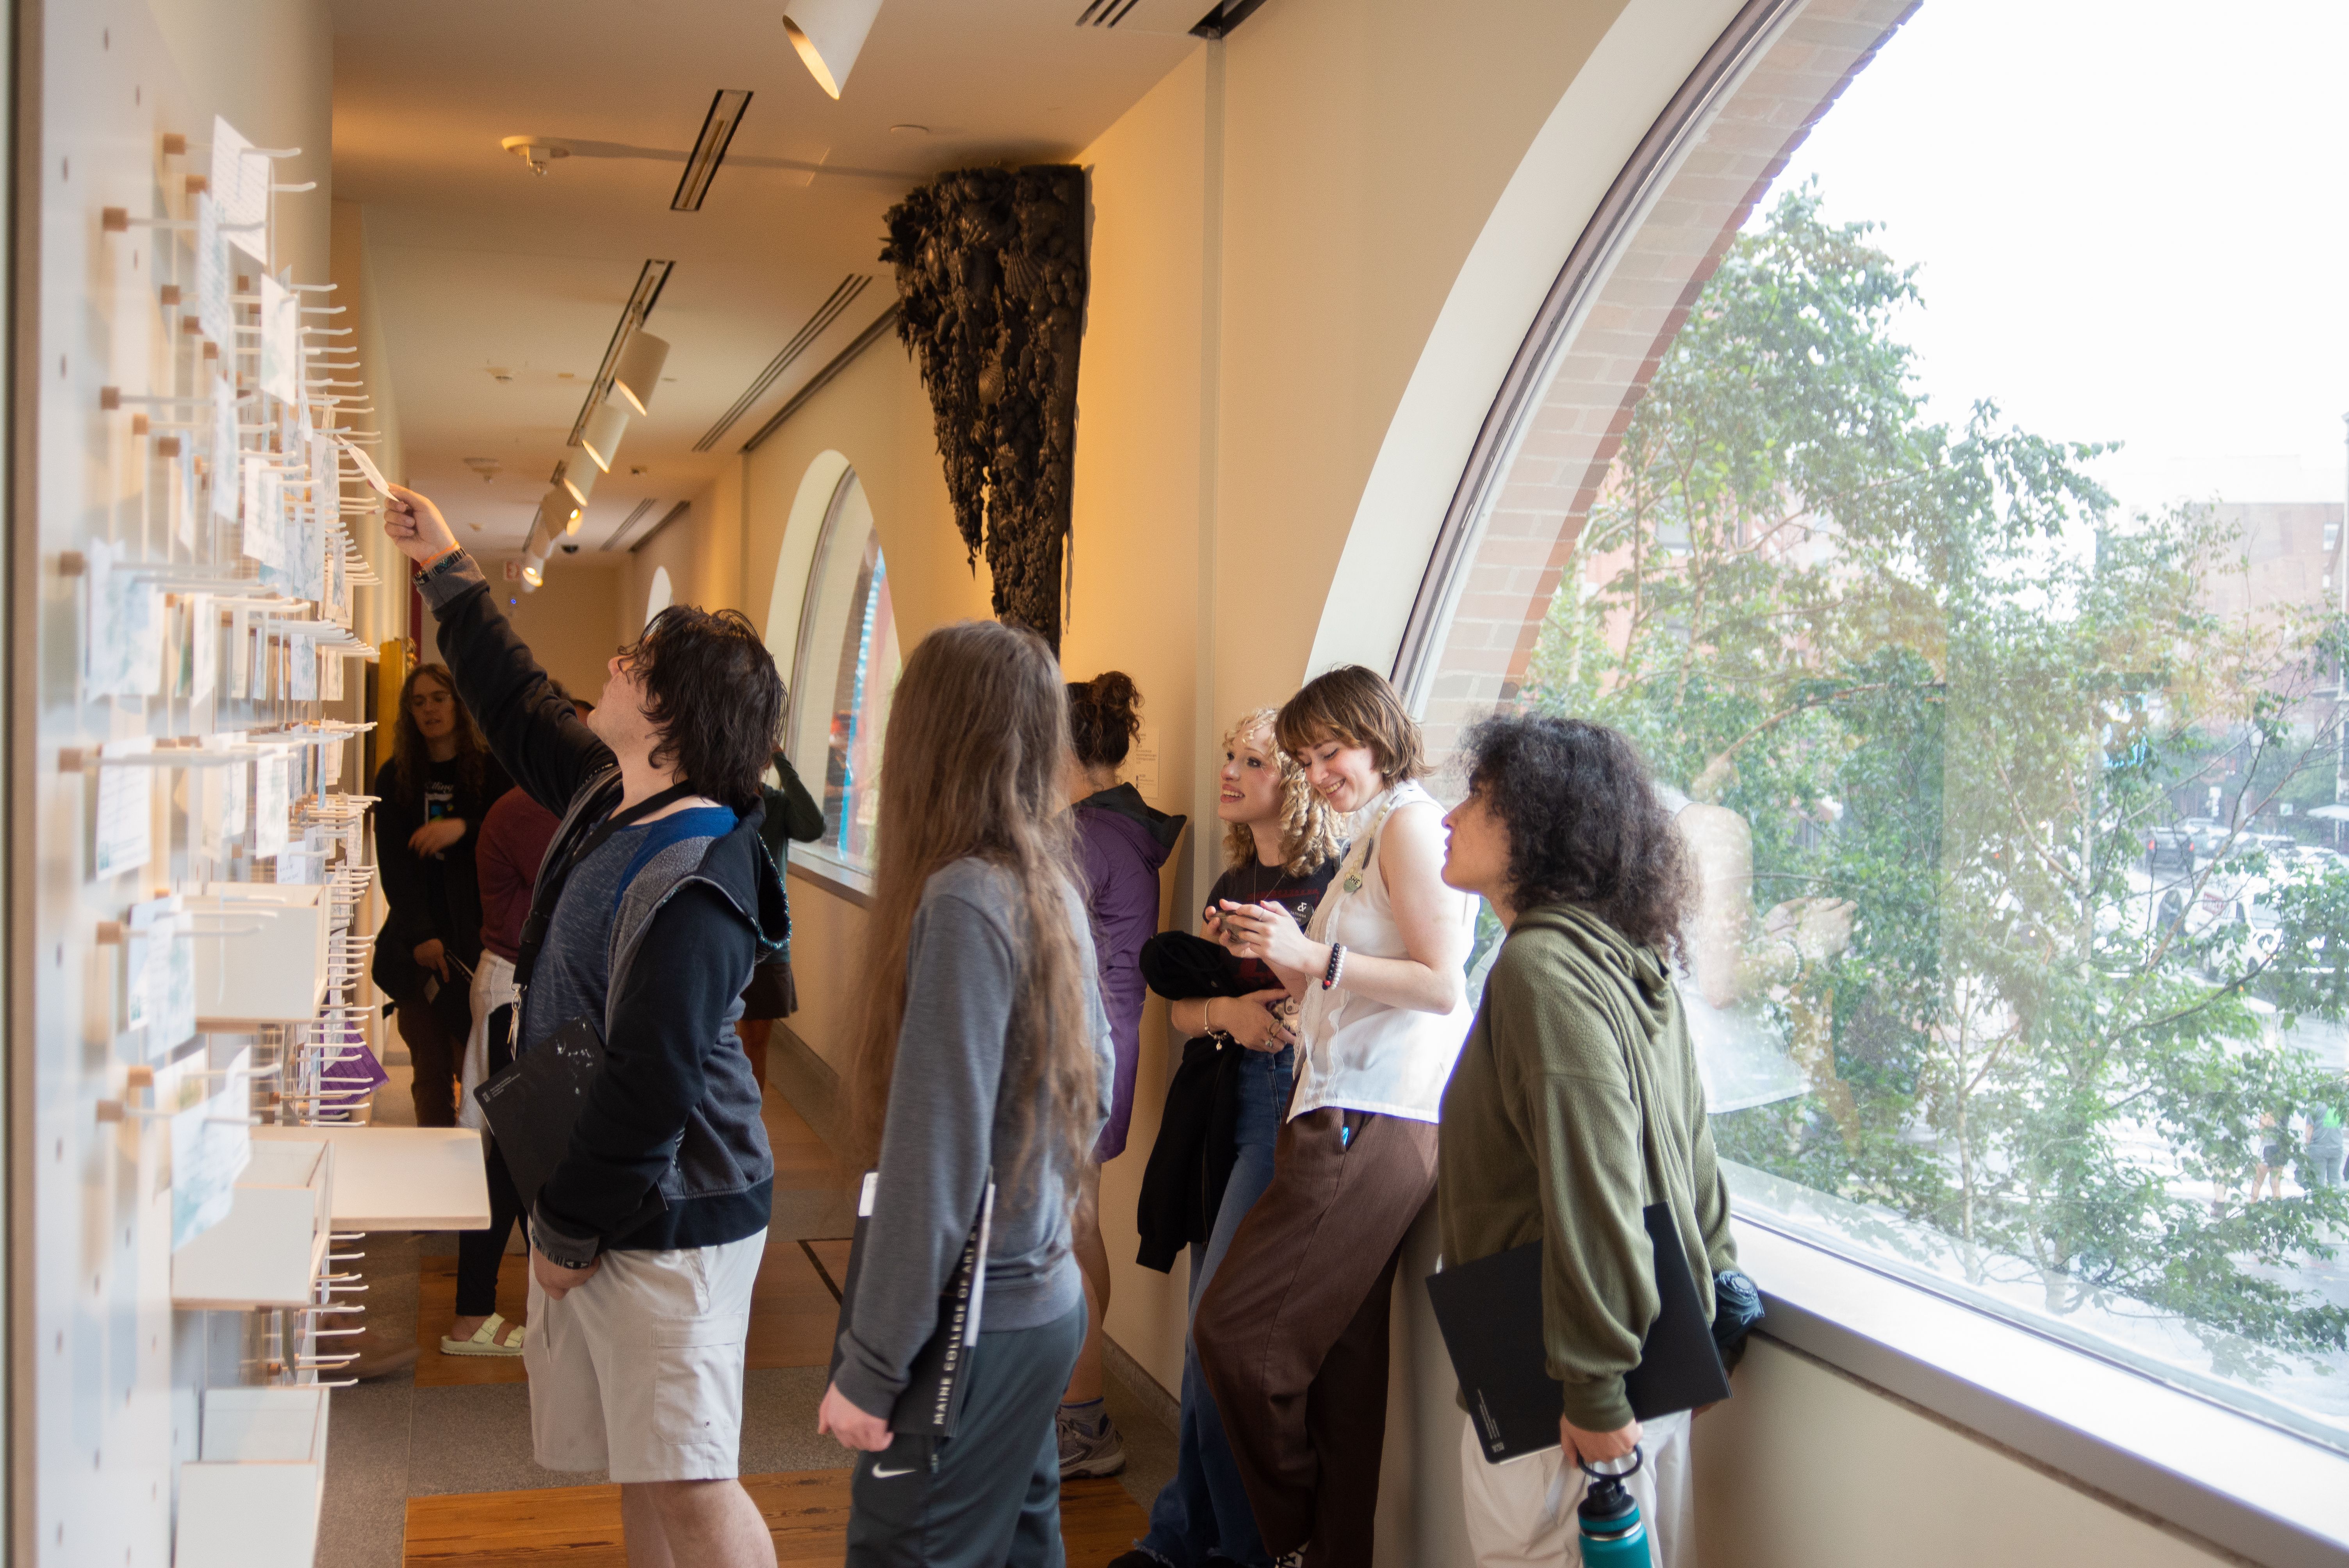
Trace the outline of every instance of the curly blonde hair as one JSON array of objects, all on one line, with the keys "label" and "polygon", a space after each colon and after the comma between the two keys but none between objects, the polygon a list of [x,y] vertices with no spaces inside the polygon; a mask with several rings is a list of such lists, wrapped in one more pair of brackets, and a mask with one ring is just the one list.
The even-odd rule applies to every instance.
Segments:
[{"label": "curly blonde hair", "polygon": [[[1226,732],[1223,744],[1226,750],[1236,749],[1242,740],[1261,732],[1268,743],[1265,748],[1278,767],[1280,784],[1280,842],[1284,869],[1291,874],[1304,874],[1343,853],[1338,817],[1325,799],[1310,788],[1295,758],[1278,740],[1278,710],[1266,707],[1244,715]],[[1247,824],[1229,823],[1226,836],[1226,859],[1233,869],[1253,864],[1257,857],[1255,836]]]}]

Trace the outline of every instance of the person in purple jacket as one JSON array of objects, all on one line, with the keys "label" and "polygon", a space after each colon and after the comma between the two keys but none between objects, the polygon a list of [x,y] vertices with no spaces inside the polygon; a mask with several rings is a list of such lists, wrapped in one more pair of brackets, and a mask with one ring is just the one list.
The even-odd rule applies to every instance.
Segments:
[{"label": "person in purple jacket", "polygon": [[1134,1093],[1141,1015],[1147,989],[1139,968],[1140,949],[1157,931],[1161,902],[1158,873],[1179,839],[1186,819],[1150,808],[1133,786],[1116,781],[1140,726],[1141,696],[1130,676],[1111,670],[1087,683],[1068,685],[1072,747],[1070,782],[1102,995],[1115,1047],[1112,1111],[1094,1150],[1094,1162],[1081,1173],[1072,1245],[1086,1285],[1089,1332],[1059,1412],[1058,1432],[1062,1478],[1114,1476],[1126,1463],[1122,1440],[1103,1405],[1100,1336],[1111,1290],[1108,1257],[1099,1224],[1099,1166],[1124,1150]]}]

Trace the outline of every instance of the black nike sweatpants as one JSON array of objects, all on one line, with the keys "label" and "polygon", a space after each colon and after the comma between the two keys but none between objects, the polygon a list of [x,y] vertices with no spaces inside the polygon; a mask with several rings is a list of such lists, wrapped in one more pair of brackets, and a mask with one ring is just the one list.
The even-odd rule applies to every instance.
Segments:
[{"label": "black nike sweatpants", "polygon": [[946,1439],[900,1435],[886,1451],[861,1456],[854,1470],[845,1568],[1064,1568],[1059,1507],[1059,1460],[1054,1416],[1084,1337],[1087,1317],[1081,1303],[1061,1319],[1038,1327],[980,1335],[970,1361],[970,1384],[955,1437]]}]

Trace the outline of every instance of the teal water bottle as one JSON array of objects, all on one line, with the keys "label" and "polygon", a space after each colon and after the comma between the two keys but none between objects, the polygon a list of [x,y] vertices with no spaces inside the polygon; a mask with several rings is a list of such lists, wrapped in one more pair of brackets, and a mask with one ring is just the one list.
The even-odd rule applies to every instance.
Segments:
[{"label": "teal water bottle", "polygon": [[1587,1568],[1652,1568],[1646,1527],[1636,1501],[1623,1483],[1641,1467],[1644,1454],[1635,1446],[1629,1469],[1617,1472],[1598,1470],[1586,1462],[1582,1466],[1588,1483],[1578,1511],[1583,1562]]}]

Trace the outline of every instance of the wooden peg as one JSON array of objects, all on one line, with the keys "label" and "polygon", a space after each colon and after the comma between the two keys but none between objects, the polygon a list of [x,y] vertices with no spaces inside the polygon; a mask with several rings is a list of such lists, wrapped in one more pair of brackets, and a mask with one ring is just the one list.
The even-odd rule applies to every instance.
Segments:
[{"label": "wooden peg", "polygon": [[131,434],[135,437],[142,437],[150,433],[150,422],[148,415],[141,413],[134,413],[131,422]]},{"label": "wooden peg", "polygon": [[187,139],[183,133],[166,132],[161,134],[160,148],[163,156],[184,156],[187,150]]},{"label": "wooden peg", "polygon": [[119,1099],[101,1099],[95,1104],[96,1120],[100,1123],[120,1123],[124,1119],[125,1107]]},{"label": "wooden peg", "polygon": [[71,577],[82,575],[88,563],[82,552],[74,551],[61,552],[58,560],[58,571],[61,575]]},{"label": "wooden peg", "polygon": [[120,407],[120,394],[119,387],[109,386],[100,387],[99,394],[99,407],[102,411],[115,411]]},{"label": "wooden peg", "polygon": [[160,286],[159,292],[160,303],[166,306],[175,306],[181,304],[181,293],[179,285],[167,284]]},{"label": "wooden peg", "polygon": [[95,941],[101,945],[119,945],[123,940],[124,928],[122,923],[115,921],[102,921],[98,923]]},{"label": "wooden peg", "polygon": [[[183,315],[181,319],[181,328],[183,333],[189,335],[200,335],[203,329],[201,321],[193,315]],[[204,354],[206,357],[215,356],[217,350],[208,342],[204,346]]]},{"label": "wooden peg", "polygon": [[188,174],[185,179],[185,187],[187,193],[191,196],[208,191],[209,188],[208,177],[199,174]]},{"label": "wooden peg", "polygon": [[151,1066],[137,1065],[128,1068],[126,1074],[126,1087],[133,1088],[152,1088],[156,1075]]},{"label": "wooden peg", "polygon": [[177,436],[168,436],[158,438],[153,449],[157,456],[164,458],[175,458],[180,455],[181,449],[181,438]]},{"label": "wooden peg", "polygon": [[[202,349],[202,358],[208,360],[218,359],[219,350],[216,344],[208,340],[203,343]],[[192,318],[188,318],[185,324],[188,330],[199,330],[199,324]]]},{"label": "wooden peg", "polygon": [[102,208],[101,220],[102,231],[109,232],[127,232],[129,223],[127,209],[119,207]]}]

